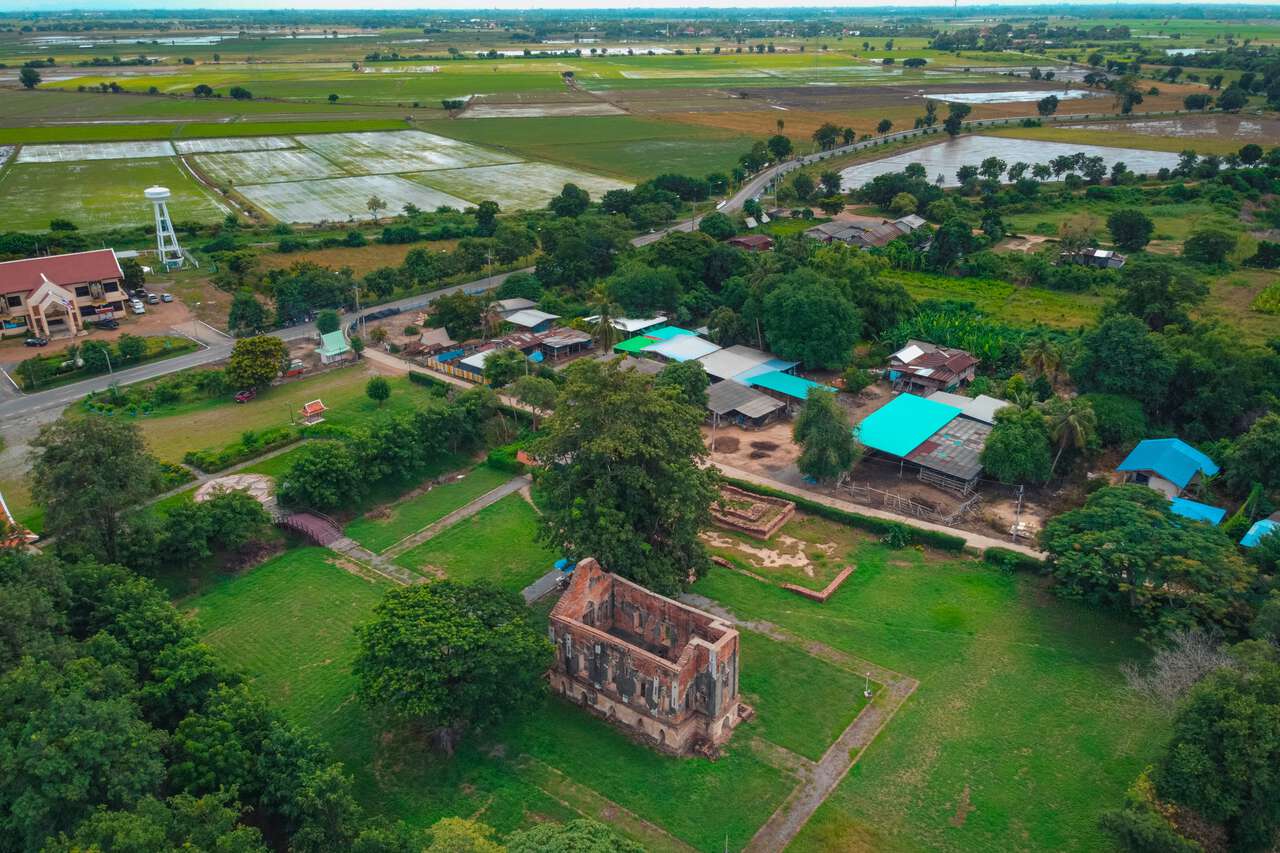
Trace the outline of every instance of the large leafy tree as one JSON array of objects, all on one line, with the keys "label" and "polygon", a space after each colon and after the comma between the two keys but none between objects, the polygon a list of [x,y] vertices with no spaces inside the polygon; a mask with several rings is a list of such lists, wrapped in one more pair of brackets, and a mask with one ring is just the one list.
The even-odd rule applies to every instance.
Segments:
[{"label": "large leafy tree", "polygon": [[699,428],[705,412],[679,398],[675,392],[655,389],[650,378],[624,368],[617,362],[583,361],[564,370],[567,378],[554,414],[544,423],[544,435],[532,446],[533,455],[548,464],[539,480],[547,503],[542,534],[545,541],[578,557],[594,556],[608,569],[664,594],[679,591],[689,576],[703,573],[708,559],[698,534],[710,522],[709,509],[716,496],[717,472],[705,466],[706,450]]},{"label": "large leafy tree", "polygon": [[1137,317],[1119,315],[1105,318],[1098,326],[1083,335],[1077,353],[1070,366],[1070,376],[1082,391],[1126,395],[1142,401],[1148,412],[1158,412],[1166,398],[1175,367],[1164,340],[1158,335],[1151,333],[1144,322]]},{"label": "large leafy tree", "polygon": [[848,415],[836,400],[835,394],[818,389],[812,389],[793,425],[793,438],[803,448],[797,464],[801,473],[820,482],[831,482],[848,472],[861,456],[861,448],[854,439]]},{"label": "large leafy tree", "polygon": [[288,505],[327,510],[352,502],[364,493],[367,479],[351,449],[339,441],[317,441],[306,444],[278,484],[277,491],[279,498]]},{"label": "large leafy tree", "polygon": [[543,673],[553,660],[553,650],[519,595],[486,583],[437,582],[390,591],[375,609],[372,620],[357,629],[358,651],[352,668],[358,680],[358,694],[364,702],[398,720],[437,732],[438,742],[449,749],[464,728],[489,726],[533,702],[545,688]]},{"label": "large leafy tree", "polygon": [[258,300],[251,290],[241,289],[234,294],[228,315],[228,326],[233,335],[238,336],[256,335],[264,331],[267,325],[267,314],[266,309]]},{"label": "large leafy tree", "polygon": [[1089,497],[1084,507],[1063,514],[1049,521],[1041,534],[1041,544],[1048,554],[1048,565],[1062,593],[1132,613],[1149,635],[1159,636],[1178,629],[1222,626],[1239,629],[1245,621],[1243,599],[1256,571],[1241,559],[1228,539],[1216,528],[1173,515],[1166,497],[1144,486],[1127,485],[1102,488]]},{"label": "large leafy tree", "polygon": [[1154,777],[1161,796],[1189,808],[1203,818],[1221,825],[1226,831],[1229,850],[1242,851],[1273,850],[1280,825],[1280,666],[1276,662],[1274,649],[1263,648],[1258,654],[1250,655],[1238,667],[1219,669],[1196,686],[1174,720],[1174,734]]},{"label": "large leafy tree", "polygon": [[812,270],[802,269],[777,279],[764,301],[765,335],[771,348],[782,357],[799,361],[809,368],[840,369],[848,361],[862,325],[862,320],[852,302],[827,280]]},{"label": "large leafy tree", "polygon": [[474,336],[480,332],[481,320],[487,303],[484,298],[459,292],[442,296],[434,300],[429,321],[433,328],[445,328],[453,339],[461,341]]},{"label": "large leafy tree", "polygon": [[1226,471],[1228,482],[1239,492],[1245,491],[1251,483],[1258,482],[1268,489],[1280,488],[1280,414],[1272,412],[1257,420],[1244,435],[1239,438],[1227,456]]},{"label": "large leafy tree", "polygon": [[1107,217],[1106,224],[1114,244],[1125,251],[1140,251],[1146,246],[1154,232],[1154,222],[1139,209],[1125,208],[1115,211]]},{"label": "large leafy tree", "polygon": [[206,851],[215,853],[268,853],[257,828],[238,824],[240,816],[231,797],[226,792],[197,798],[187,794],[180,794],[163,801],[147,796],[130,810],[98,811],[78,826],[72,835],[63,834],[42,848],[49,853],[81,853],[85,851],[116,851],[120,853],[173,850]]},{"label": "large leafy tree", "polygon": [[1124,279],[1124,287],[1116,301],[1116,306],[1119,310],[1140,318],[1155,332],[1172,323],[1185,323],[1188,319],[1187,311],[1204,301],[1209,291],[1208,286],[1182,264],[1173,259],[1159,256],[1144,256],[1128,265]]},{"label": "large leafy tree", "polygon": [[238,340],[234,346],[227,366],[227,376],[234,386],[242,388],[254,388],[266,385],[276,378],[284,366],[288,353],[285,343],[280,339],[273,336],[262,335]]},{"label": "large leafy tree", "polygon": [[997,412],[994,425],[981,454],[982,468],[1003,482],[1014,484],[1045,483],[1051,475],[1053,462],[1049,441],[1049,430],[1045,418],[1038,410],[1011,407]]},{"label": "large leafy tree", "polygon": [[621,836],[608,826],[593,820],[583,818],[561,823],[541,823],[527,830],[519,831],[508,837],[506,850],[510,853],[644,853],[644,846]]},{"label": "large leafy tree", "polygon": [[84,553],[110,562],[120,558],[125,521],[121,514],[154,493],[159,485],[159,465],[147,452],[138,426],[124,421],[91,416],[83,418],[61,419],[43,427],[32,444],[37,452],[31,472],[32,499],[44,510],[45,529],[59,537],[60,549]]},{"label": "large leafy tree", "polygon": [[702,408],[706,406],[709,381],[707,374],[701,363],[695,360],[691,360],[683,362],[673,363],[663,368],[655,380],[656,387],[674,389],[679,398],[690,405]]},{"label": "large leafy tree", "polygon": [[630,316],[645,317],[660,311],[673,309],[681,290],[680,281],[675,270],[667,266],[652,268],[640,263],[630,263],[623,266],[605,282],[606,292],[611,300],[621,306]]}]

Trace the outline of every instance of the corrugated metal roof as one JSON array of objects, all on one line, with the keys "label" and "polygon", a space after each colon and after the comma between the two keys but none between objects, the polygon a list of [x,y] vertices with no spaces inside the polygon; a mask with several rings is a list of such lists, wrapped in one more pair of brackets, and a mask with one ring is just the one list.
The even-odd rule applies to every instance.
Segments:
[{"label": "corrugated metal roof", "polygon": [[778,371],[770,371],[749,378],[745,380],[750,386],[766,388],[799,400],[806,400],[811,389],[818,388],[832,392],[836,389],[807,379]]},{"label": "corrugated metal roof", "polygon": [[754,418],[765,416],[783,407],[784,403],[735,381],[727,380],[711,385],[708,389],[708,398],[707,409],[721,416],[736,411],[747,417]]},{"label": "corrugated metal roof", "polygon": [[896,456],[906,457],[945,425],[961,413],[960,409],[906,393],[897,396],[863,420],[855,429],[856,435],[865,446]]},{"label": "corrugated metal roof", "polygon": [[1258,546],[1264,537],[1272,535],[1280,536],[1280,523],[1269,519],[1256,521],[1240,541],[1241,546],[1252,548]]},{"label": "corrugated metal roof", "polygon": [[558,319],[559,315],[552,314],[536,309],[524,309],[515,312],[505,317],[504,321],[527,328],[532,328],[540,324],[550,320]]},{"label": "corrugated metal roof", "polygon": [[1226,509],[1216,507],[1185,498],[1175,497],[1170,500],[1170,510],[1176,514],[1193,520],[1205,522],[1215,526],[1219,524],[1226,515]]},{"label": "corrugated metal roof", "polygon": [[322,355],[329,356],[342,354],[350,350],[350,346],[341,330],[336,330],[323,334],[321,337],[320,351]]},{"label": "corrugated metal roof", "polygon": [[653,353],[677,362],[682,362],[701,358],[720,349],[718,345],[692,335],[683,335],[669,339],[661,341],[645,349],[646,353]]},{"label": "corrugated metal roof", "polygon": [[1218,472],[1219,468],[1208,456],[1176,438],[1142,440],[1128,455],[1118,467],[1118,471],[1150,471],[1184,489],[1199,471],[1210,477]]},{"label": "corrugated metal roof", "polygon": [[737,345],[713,352],[699,359],[708,375],[716,379],[731,379],[770,360],[770,355],[759,350],[741,345]]},{"label": "corrugated metal roof", "polygon": [[991,425],[961,416],[953,418],[946,423],[917,448],[907,455],[907,459],[926,468],[966,481],[976,478],[982,470],[980,456],[992,429]]}]

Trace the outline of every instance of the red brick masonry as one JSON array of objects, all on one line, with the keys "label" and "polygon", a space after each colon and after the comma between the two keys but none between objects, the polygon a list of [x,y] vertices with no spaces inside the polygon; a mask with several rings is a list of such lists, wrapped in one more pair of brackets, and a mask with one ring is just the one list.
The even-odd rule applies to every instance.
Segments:
[{"label": "red brick masonry", "polygon": [[851,574],[855,571],[855,566],[848,566],[840,571],[838,575],[821,591],[816,591],[790,583],[784,584],[783,588],[820,603],[825,603]]},{"label": "red brick masonry", "polygon": [[568,588],[550,614],[550,638],[556,647],[556,663],[549,676],[553,689],[659,748],[676,753],[711,750],[725,742],[749,709],[739,702],[739,634],[729,623],[715,616],[661,596],[602,569],[596,560],[588,558],[576,565]]},{"label": "red brick masonry", "polygon": [[[711,506],[712,519],[718,526],[743,532],[760,539],[768,540],[788,521],[792,518],[795,512],[794,502],[779,498],[760,495],[727,485],[722,485],[719,489],[721,500]],[[732,506],[731,501],[748,501],[752,505],[745,509]]]}]

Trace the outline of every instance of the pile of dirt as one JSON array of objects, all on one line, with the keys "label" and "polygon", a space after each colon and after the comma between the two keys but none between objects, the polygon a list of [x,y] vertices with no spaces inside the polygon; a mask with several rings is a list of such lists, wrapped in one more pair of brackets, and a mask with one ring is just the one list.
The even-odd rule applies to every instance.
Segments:
[{"label": "pile of dirt", "polygon": [[769,441],[750,441],[750,447],[758,451],[767,451],[771,452],[777,450],[779,446],[777,443]]},{"label": "pile of dirt", "polygon": [[728,436],[722,436],[715,439],[713,449],[716,452],[731,453],[735,452],[739,449],[740,443],[738,437]]},{"label": "pile of dirt", "polygon": [[760,459],[767,458],[771,456],[771,454],[765,451],[761,450],[754,450],[749,454],[749,458],[754,459]]}]

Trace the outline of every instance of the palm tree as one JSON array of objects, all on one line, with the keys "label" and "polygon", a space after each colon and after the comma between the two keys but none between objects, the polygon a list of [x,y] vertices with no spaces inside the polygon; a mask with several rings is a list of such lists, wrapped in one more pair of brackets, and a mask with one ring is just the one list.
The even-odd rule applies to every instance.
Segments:
[{"label": "palm tree", "polygon": [[1062,349],[1052,340],[1044,334],[1039,334],[1030,338],[1024,346],[1021,355],[1024,366],[1035,374],[1044,377],[1051,385],[1055,385],[1064,361]]},{"label": "palm tree", "polygon": [[1069,444],[1081,450],[1085,448],[1096,433],[1097,423],[1096,415],[1090,403],[1078,397],[1067,399],[1053,397],[1042,406],[1042,411],[1046,418],[1051,438],[1058,443],[1058,450],[1054,458],[1051,471],[1055,470],[1063,452]]},{"label": "palm tree", "polygon": [[605,351],[611,350],[619,335],[619,331],[613,324],[621,310],[619,306],[612,302],[603,284],[598,284],[589,295],[589,307],[596,316],[594,328],[594,337],[598,345]]}]

